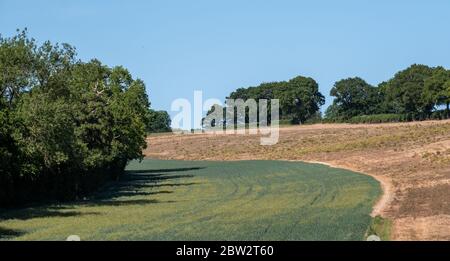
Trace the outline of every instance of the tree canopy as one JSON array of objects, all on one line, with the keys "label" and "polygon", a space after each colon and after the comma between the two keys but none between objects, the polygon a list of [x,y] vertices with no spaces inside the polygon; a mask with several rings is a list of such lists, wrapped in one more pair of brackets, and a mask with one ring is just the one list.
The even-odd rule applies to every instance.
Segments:
[{"label": "tree canopy", "polygon": [[165,111],[160,111],[150,110],[149,113],[150,122],[147,126],[147,131],[153,133],[170,132],[171,130],[171,120],[169,114]]},{"label": "tree canopy", "polygon": [[245,88],[240,88],[230,94],[228,98],[231,99],[242,99],[245,101],[249,99],[255,99],[257,102],[261,99],[280,99],[280,118],[289,120],[293,123],[303,123],[309,119],[315,117],[325,100],[323,95],[319,91],[318,83],[314,79],[307,77],[299,76],[287,81],[265,83],[258,85],[260,86]]},{"label": "tree canopy", "polygon": [[340,117],[346,118],[350,118],[355,116],[367,114],[371,114],[376,111],[376,107],[379,102],[378,97],[378,90],[374,87],[369,84],[359,77],[349,78],[341,80],[335,83],[333,87],[330,92],[330,95],[335,97],[334,104],[338,110],[337,112]]},{"label": "tree canopy", "polygon": [[441,67],[437,67],[434,71],[431,77],[427,78],[424,83],[425,91],[424,98],[427,103],[433,104],[437,106],[445,105],[447,111],[449,111],[450,99],[450,70],[446,70],[445,68]]},{"label": "tree canopy", "polygon": [[450,71],[442,67],[431,67],[424,65],[415,64],[397,73],[390,80],[381,83],[376,87],[370,85],[360,78],[350,78],[338,81],[331,90],[330,95],[335,97],[333,104],[326,110],[326,116],[328,119],[341,120],[347,120],[357,116],[383,114],[392,115],[386,118],[392,119],[393,114],[399,115],[399,118],[407,120],[417,120],[430,118],[442,105],[446,105],[446,117],[449,117],[450,89]]},{"label": "tree canopy", "polygon": [[[159,120],[149,108],[150,104],[146,92],[146,87],[143,81],[132,77],[128,70],[120,66],[110,68],[97,60],[83,62],[77,59],[75,48],[67,44],[60,45],[45,42],[40,46],[23,31],[10,38],[0,38],[0,127],[0,205],[7,205],[32,199],[47,198],[72,199],[93,189],[107,179],[117,178],[130,160],[143,158],[142,151],[146,146],[147,129],[159,124]],[[160,121],[166,125],[167,117]]]}]

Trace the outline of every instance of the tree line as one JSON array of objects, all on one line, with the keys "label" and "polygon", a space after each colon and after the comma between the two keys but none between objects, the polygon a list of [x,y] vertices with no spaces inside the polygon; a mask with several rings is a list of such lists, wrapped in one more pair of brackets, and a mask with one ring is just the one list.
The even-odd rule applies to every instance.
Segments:
[{"label": "tree line", "polygon": [[[246,101],[253,98],[257,103],[262,99],[268,100],[268,122],[270,123],[271,119],[270,110],[270,99],[279,99],[279,105],[280,113],[279,117],[280,121],[292,124],[299,124],[316,119],[320,119],[320,108],[325,102],[325,97],[319,91],[318,83],[313,79],[309,77],[299,76],[287,81],[263,83],[257,86],[245,88],[240,88],[231,93],[226,99],[230,99],[235,100],[239,99]],[[211,114],[217,109],[223,109],[224,127],[232,121],[234,121],[235,126],[239,125],[239,121],[248,123],[248,110],[241,116],[237,110],[232,116],[227,109],[217,105],[215,105],[208,111],[207,115]],[[217,123],[213,122],[205,122],[205,117],[202,121],[202,127],[207,128],[210,126],[214,127]]]},{"label": "tree line", "polygon": [[336,82],[331,90],[330,95],[335,97],[332,105],[327,108],[325,115],[325,119],[333,121],[364,122],[405,121],[449,118],[450,114],[450,71],[441,66],[435,67],[415,64],[397,73],[389,80],[381,83],[377,86],[372,86],[362,79],[358,77],[345,79]]},{"label": "tree line", "polygon": [[146,93],[146,86],[142,80],[133,78],[127,69],[121,66],[109,67],[94,59],[88,62],[77,60],[75,47],[67,44],[53,44],[48,41],[38,46],[35,40],[28,37],[25,30],[12,37],[6,38],[0,37],[0,206],[8,206],[33,200],[46,199],[74,199],[96,188],[107,180],[118,178],[130,160],[143,158],[142,151],[146,146],[146,136],[148,131],[168,130],[170,121],[164,112],[157,112],[149,109],[150,103]]},{"label": "tree line", "polygon": [[[326,122],[372,123],[383,122],[393,122],[432,119],[443,119],[450,118],[450,71],[440,66],[436,67],[414,64],[406,69],[396,73],[392,79],[381,83],[377,86],[372,86],[360,77],[349,78],[340,80],[335,83],[330,92],[330,96],[334,97],[333,103],[326,110],[323,118],[319,109],[324,103],[324,97],[319,91],[317,82],[313,78],[300,76],[287,81],[264,83],[254,87],[240,88],[232,92],[226,99],[241,99],[245,101],[249,99],[268,99],[280,99],[280,122],[291,124]],[[226,109],[223,107],[224,125],[231,119],[236,123],[237,119],[241,118],[248,122],[248,115],[227,115]],[[202,122],[203,126],[214,126],[215,122]],[[221,106],[214,106],[208,111],[207,115],[211,114],[217,108]]]}]

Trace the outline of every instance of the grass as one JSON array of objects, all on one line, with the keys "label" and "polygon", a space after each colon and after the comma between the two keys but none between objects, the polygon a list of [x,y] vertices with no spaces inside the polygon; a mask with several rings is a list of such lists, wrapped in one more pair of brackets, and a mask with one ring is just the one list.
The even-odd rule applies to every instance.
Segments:
[{"label": "grass", "polygon": [[366,236],[375,235],[379,237],[383,241],[389,241],[391,238],[391,232],[392,224],[391,220],[380,217],[382,216],[377,216],[372,219],[372,220],[368,230]]},{"label": "grass", "polygon": [[300,148],[295,151],[297,155],[307,155],[313,153],[326,153],[350,151],[359,151],[373,149],[395,149],[409,143],[413,145],[418,145],[421,143],[430,143],[437,142],[443,139],[442,136],[447,135],[450,129],[450,125],[439,126],[429,126],[426,128],[422,128],[413,125],[412,126],[393,128],[389,131],[380,128],[370,135],[366,132],[361,132],[357,133],[349,140],[345,135],[343,140],[339,140],[338,137],[331,138],[319,140],[312,138],[303,142],[306,146]]},{"label": "grass", "polygon": [[348,240],[363,240],[371,221],[369,214],[375,201],[381,192],[378,182],[370,177],[352,172],[316,164],[276,161],[203,162],[145,160],[141,163],[133,162],[127,168],[127,174],[118,182],[111,184],[89,198],[82,201],[62,204],[56,204],[4,211],[0,215],[0,240],[63,240],[73,234],[79,235],[83,240]]}]

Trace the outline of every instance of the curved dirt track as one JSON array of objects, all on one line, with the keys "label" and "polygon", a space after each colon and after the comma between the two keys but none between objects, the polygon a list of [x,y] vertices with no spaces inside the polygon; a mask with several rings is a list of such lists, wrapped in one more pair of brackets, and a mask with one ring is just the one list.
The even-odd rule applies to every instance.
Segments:
[{"label": "curved dirt track", "polygon": [[372,215],[379,215],[392,220],[393,226],[391,235],[393,240],[450,240],[450,120],[421,122],[363,125],[339,124],[321,124],[280,128],[280,138],[278,144],[271,146],[261,146],[259,135],[221,135],[201,134],[179,135],[170,134],[148,137],[149,148],[144,152],[147,157],[163,159],[208,160],[235,160],[264,159],[306,161],[314,161],[367,174],[377,179],[383,187],[384,195],[374,207]]}]

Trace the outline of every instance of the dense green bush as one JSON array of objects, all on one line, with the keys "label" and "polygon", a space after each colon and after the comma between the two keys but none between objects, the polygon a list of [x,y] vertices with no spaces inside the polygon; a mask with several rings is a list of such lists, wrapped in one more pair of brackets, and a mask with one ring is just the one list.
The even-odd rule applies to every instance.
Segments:
[{"label": "dense green bush", "polygon": [[144,84],[141,80],[133,78],[125,68],[119,66],[110,68],[95,60],[84,62],[77,60],[74,48],[66,44],[59,46],[46,42],[41,46],[37,46],[34,40],[27,37],[26,32],[22,32],[11,38],[0,38],[0,86],[0,206],[8,206],[33,200],[46,199],[74,199],[94,189],[107,180],[117,178],[130,160],[143,158],[142,151],[146,146],[145,140],[150,119],[149,103]]}]

